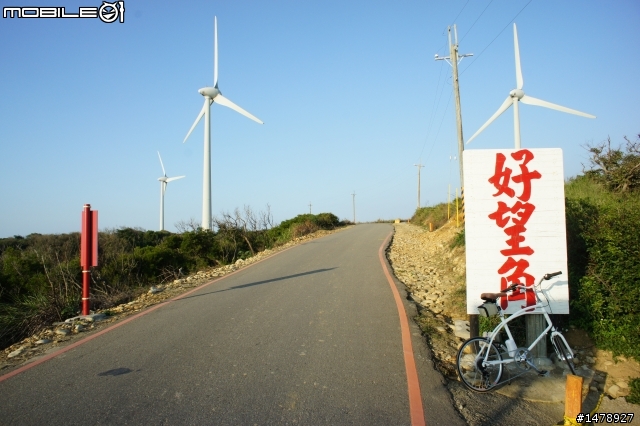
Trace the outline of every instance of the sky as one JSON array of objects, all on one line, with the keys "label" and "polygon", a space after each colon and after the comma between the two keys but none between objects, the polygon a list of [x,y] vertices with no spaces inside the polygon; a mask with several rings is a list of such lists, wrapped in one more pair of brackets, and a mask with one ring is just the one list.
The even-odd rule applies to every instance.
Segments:
[{"label": "sky", "polygon": [[[100,230],[130,227],[159,230],[161,155],[168,176],[187,176],[168,185],[165,197],[165,228],[175,233],[178,221],[201,221],[204,123],[200,123],[185,144],[183,140],[204,103],[197,89],[213,85],[213,22],[218,19],[219,87],[223,95],[265,122],[262,126],[226,107],[214,104],[211,110],[212,211],[215,216],[247,205],[259,213],[269,206],[276,223],[304,213],[332,212],[341,219],[353,219],[353,194],[357,222],[411,217],[417,205],[417,166],[421,163],[421,206],[444,202],[459,184],[455,111],[450,65],[433,55],[448,56],[447,27],[456,23],[460,53],[474,53],[459,63],[461,107],[465,141],[488,120],[515,86],[513,23],[517,25],[525,93],[531,96],[598,116],[590,119],[529,105],[519,107],[523,148],[562,148],[565,178],[580,174],[589,161],[584,145],[610,139],[617,144],[640,133],[638,66],[640,59],[640,4],[636,0],[607,2],[591,0],[289,1],[210,1],[168,2],[125,0],[124,22],[105,23],[98,19],[0,18],[0,238],[33,233],[52,234],[79,231],[82,206],[87,203],[99,212]],[[494,122],[464,149],[512,148],[514,143],[512,108]],[[81,7],[100,7],[101,0],[67,1],[62,0],[0,1],[1,6],[64,6],[69,14]]]}]

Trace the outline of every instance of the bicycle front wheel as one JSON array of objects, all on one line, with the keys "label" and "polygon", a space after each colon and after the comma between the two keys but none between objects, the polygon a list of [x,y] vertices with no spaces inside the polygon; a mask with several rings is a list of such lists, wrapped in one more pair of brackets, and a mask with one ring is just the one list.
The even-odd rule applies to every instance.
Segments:
[{"label": "bicycle front wheel", "polygon": [[[489,345],[489,340],[482,337],[476,337],[466,340],[459,350],[457,355],[456,364],[458,374],[465,386],[474,391],[481,392],[486,392],[492,390],[500,381],[503,370],[502,357],[498,349],[493,344]],[[486,361],[491,362],[499,362],[495,364],[483,365]]]},{"label": "bicycle front wheel", "polygon": [[575,365],[572,358],[570,354],[572,353],[570,349],[566,346],[564,339],[558,336],[554,336],[554,341],[555,345],[559,352],[560,357],[566,362],[572,374],[576,375]]}]

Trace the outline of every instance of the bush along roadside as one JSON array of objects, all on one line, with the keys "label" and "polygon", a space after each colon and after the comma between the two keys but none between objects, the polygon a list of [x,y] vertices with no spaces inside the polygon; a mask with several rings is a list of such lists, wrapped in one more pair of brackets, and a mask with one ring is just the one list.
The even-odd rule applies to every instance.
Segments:
[{"label": "bush along roadside", "polygon": [[590,168],[582,175],[569,180],[565,186],[571,320],[576,325],[586,329],[593,337],[599,348],[611,350],[615,355],[631,356],[640,361],[640,311],[638,303],[640,299],[640,189],[640,134],[634,141],[626,137],[624,145],[613,146],[610,139],[600,143],[584,146],[589,154]]},{"label": "bush along roadside", "polygon": [[638,302],[640,296],[640,198],[637,193],[624,194],[609,191],[601,184],[583,175],[572,180],[566,186],[566,207],[571,319],[574,324],[589,331],[593,336],[598,347],[640,360],[640,311]]},{"label": "bush along roadside", "polygon": [[417,208],[410,220],[411,223],[429,228],[429,225],[432,224],[433,230],[440,228],[448,222],[450,218],[455,218],[456,214],[456,202],[455,200],[450,203],[441,203],[433,206]]}]

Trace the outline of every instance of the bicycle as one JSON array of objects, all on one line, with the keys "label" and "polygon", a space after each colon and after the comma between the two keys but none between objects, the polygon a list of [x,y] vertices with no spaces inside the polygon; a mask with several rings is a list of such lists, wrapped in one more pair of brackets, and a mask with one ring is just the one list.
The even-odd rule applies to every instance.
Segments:
[{"label": "bicycle", "polygon": [[[458,374],[465,386],[476,392],[486,392],[492,390],[506,381],[510,381],[532,369],[540,375],[547,375],[547,371],[538,369],[533,362],[531,351],[551,331],[551,341],[559,360],[566,362],[572,374],[576,374],[575,366],[573,362],[574,355],[563,335],[555,328],[545,308],[549,305],[548,299],[541,289],[542,281],[559,275],[563,272],[546,273],[533,288],[537,301],[536,305],[524,307],[506,318],[504,313],[496,303],[498,298],[508,296],[507,292],[519,289],[528,290],[532,289],[516,282],[500,293],[483,293],[480,298],[486,302],[478,308],[482,316],[500,316],[500,322],[487,337],[474,337],[465,341],[459,350],[456,359],[456,365]],[[508,323],[519,317],[530,314],[543,314],[547,324],[545,330],[527,347],[517,347],[509,328]],[[503,365],[514,363],[525,371],[504,381],[500,382],[503,372]],[[504,345],[497,346],[497,336],[504,329],[508,337]],[[540,292],[546,299],[545,305],[539,297]]]}]

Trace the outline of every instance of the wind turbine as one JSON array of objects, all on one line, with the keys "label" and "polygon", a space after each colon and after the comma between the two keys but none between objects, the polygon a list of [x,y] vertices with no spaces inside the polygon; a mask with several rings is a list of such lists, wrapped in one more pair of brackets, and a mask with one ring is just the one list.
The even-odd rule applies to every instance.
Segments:
[{"label": "wind turbine", "polygon": [[168,178],[166,174],[162,160],[159,151],[158,154],[160,161],[163,173],[163,177],[157,178],[161,183],[161,191],[160,214],[160,231],[164,231],[164,196],[168,182],[180,179],[186,176],[181,176]]},{"label": "wind turbine", "polygon": [[514,126],[515,148],[519,150],[521,146],[520,139],[519,102],[522,102],[526,104],[540,106],[589,118],[596,118],[595,116],[555,104],[526,95],[523,90],[523,78],[521,69],[519,48],[516,25],[514,22],[514,38],[515,58],[516,76],[517,88],[511,91],[508,97],[494,114],[467,142],[468,144],[500,115],[513,105],[514,111]]},{"label": "wind turbine", "polygon": [[214,102],[232,109],[241,114],[255,121],[260,124],[264,124],[263,122],[228,99],[223,96],[218,88],[218,64],[217,31],[217,17],[214,17],[214,65],[213,86],[201,88],[197,91],[204,97],[204,104],[201,110],[184,140],[185,143],[192,132],[203,116],[205,117],[204,140],[204,158],[203,191],[202,229],[211,229],[211,160],[210,149],[211,145],[210,128],[210,106]]}]

